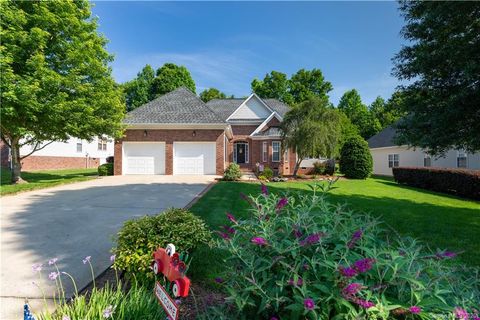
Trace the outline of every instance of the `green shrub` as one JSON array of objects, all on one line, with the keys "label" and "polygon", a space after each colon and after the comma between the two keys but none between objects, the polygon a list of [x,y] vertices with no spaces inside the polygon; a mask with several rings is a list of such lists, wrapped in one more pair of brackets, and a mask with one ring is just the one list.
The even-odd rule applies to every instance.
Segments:
[{"label": "green shrub", "polygon": [[100,165],[98,168],[98,172],[99,176],[110,176],[114,174],[114,164],[112,163],[107,163]]},{"label": "green shrub", "polygon": [[201,244],[205,244],[211,242],[211,234],[201,219],[190,212],[186,210],[182,209],[171,208],[160,214],[134,219],[127,221],[118,233],[116,239],[116,247],[112,250],[116,256],[114,267],[117,269],[124,270],[131,274],[135,274],[136,278],[141,279],[153,279],[153,273],[150,269],[150,265],[152,260],[152,253],[159,247],[164,247],[169,243],[173,243],[178,249],[178,253],[189,253]]},{"label": "green shrub", "polygon": [[325,163],[325,169],[324,173],[327,175],[333,176],[335,172],[336,166],[335,160],[333,159],[328,159]]},{"label": "green shrub", "polygon": [[340,170],[347,178],[360,179],[365,179],[371,174],[373,166],[373,162],[371,154],[369,149],[368,144],[362,137],[358,136],[349,139],[345,142],[341,150],[340,161]]},{"label": "green shrub", "polygon": [[242,175],[241,172],[240,167],[238,164],[234,163],[230,163],[226,170],[225,169],[223,180],[228,181],[236,181],[240,179]]},{"label": "green shrub", "polygon": [[324,162],[316,161],[313,163],[313,167],[312,174],[317,175],[323,175],[325,171],[325,164]]},{"label": "green shrub", "polygon": [[225,263],[225,274],[219,276],[226,281],[222,284],[227,292],[226,305],[209,310],[210,319],[335,319],[453,319],[454,308],[461,308],[473,315],[480,299],[480,277],[478,269],[469,269],[443,261],[455,258],[455,253],[446,251],[431,252],[418,244],[415,240],[397,238],[389,231],[388,241],[384,241],[386,234],[372,216],[352,212],[341,205],[329,203],[326,192],[334,185],[333,179],[326,184],[314,185],[312,194],[292,194],[282,197],[265,191],[259,196],[250,198],[252,216],[245,220],[232,218],[217,246],[228,253]]},{"label": "green shrub", "polygon": [[273,170],[271,168],[266,166],[261,174],[261,175],[265,177],[266,180],[270,180],[272,179],[274,174],[273,175]]}]

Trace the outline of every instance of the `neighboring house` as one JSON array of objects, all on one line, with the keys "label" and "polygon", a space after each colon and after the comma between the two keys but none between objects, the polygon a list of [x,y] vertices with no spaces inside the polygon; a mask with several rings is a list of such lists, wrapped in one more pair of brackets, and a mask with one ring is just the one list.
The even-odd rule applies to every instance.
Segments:
[{"label": "neighboring house", "polygon": [[243,171],[253,171],[257,164],[270,167],[278,173],[287,175],[293,173],[296,155],[288,150],[282,155],[280,123],[289,106],[273,99],[262,99],[254,94],[245,99],[216,99],[205,103],[189,90],[181,87],[129,112],[124,121],[127,126],[124,138],[115,142],[115,174],[165,174],[222,175],[226,167],[231,163],[238,163]]},{"label": "neighboring house", "polygon": [[460,150],[449,150],[444,156],[440,157],[431,156],[423,150],[418,148],[410,148],[407,146],[398,146],[393,142],[396,131],[392,126],[386,128],[368,140],[369,145],[373,160],[373,174],[392,176],[392,167],[433,167],[458,168],[480,170],[480,153],[471,154]]},{"label": "neighboring house", "polygon": [[[114,144],[112,139],[106,139],[96,138],[89,142],[89,141],[74,138],[70,138],[67,142],[53,142],[49,144],[44,148],[36,151],[31,155],[21,160],[22,166],[22,170],[26,171],[33,170],[73,169],[88,168],[96,168],[101,164],[105,163],[108,156],[113,156]],[[2,142],[0,146],[1,152],[1,163],[2,167],[11,167],[11,156],[9,148]],[[20,148],[20,155],[23,156],[28,154],[33,150],[31,145],[26,145]]]}]

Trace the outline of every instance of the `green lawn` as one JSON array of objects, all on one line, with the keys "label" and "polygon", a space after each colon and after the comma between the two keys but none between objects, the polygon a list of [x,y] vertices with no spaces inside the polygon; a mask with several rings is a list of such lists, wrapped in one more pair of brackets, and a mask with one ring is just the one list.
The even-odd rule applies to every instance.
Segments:
[{"label": "green lawn", "polygon": [[[403,236],[411,236],[421,240],[433,249],[440,248],[463,252],[457,260],[472,266],[480,266],[480,203],[451,196],[399,185],[387,178],[372,178],[365,180],[341,180],[337,182],[336,187],[329,196],[333,202],[347,203],[353,209],[366,212],[381,218],[387,228],[391,227]],[[194,205],[191,209],[194,213],[202,217],[213,230],[217,230],[222,225],[227,224],[225,212],[232,212],[236,217],[248,217],[248,204],[238,196],[242,192],[246,194],[258,194],[260,189],[258,184],[237,182],[219,182]],[[216,250],[201,249],[197,256],[191,269],[194,277],[201,278],[213,278],[221,269],[217,255],[222,254]],[[268,183],[270,191],[276,193],[284,192],[289,189],[304,192],[311,192],[309,186],[313,182]]]},{"label": "green lawn", "polygon": [[97,169],[80,169],[58,170],[27,172],[22,172],[22,178],[28,182],[28,183],[14,185],[10,184],[11,175],[10,171],[2,169],[1,172],[1,182],[0,193],[1,195],[14,194],[20,192],[27,191],[55,186],[68,183],[83,181],[91,179],[97,175]]}]

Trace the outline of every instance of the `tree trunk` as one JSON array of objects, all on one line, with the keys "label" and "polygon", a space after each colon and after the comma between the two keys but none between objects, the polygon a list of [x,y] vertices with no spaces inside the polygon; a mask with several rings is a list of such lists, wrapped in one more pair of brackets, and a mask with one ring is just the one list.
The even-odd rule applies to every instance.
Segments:
[{"label": "tree trunk", "polygon": [[27,181],[24,181],[21,177],[21,163],[20,154],[19,139],[12,139],[11,142],[11,157],[12,169],[11,180],[12,184],[24,183]]},{"label": "tree trunk", "polygon": [[293,177],[295,178],[297,177],[297,173],[300,165],[303,159],[301,159],[297,160],[297,161],[294,168]]}]

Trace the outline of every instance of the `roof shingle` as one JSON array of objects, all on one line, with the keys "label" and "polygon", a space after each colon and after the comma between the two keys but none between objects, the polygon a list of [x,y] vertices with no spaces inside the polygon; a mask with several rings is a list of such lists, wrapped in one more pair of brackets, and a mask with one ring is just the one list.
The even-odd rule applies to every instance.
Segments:
[{"label": "roof shingle", "polygon": [[397,145],[394,141],[394,138],[396,134],[396,130],[392,127],[394,126],[389,126],[384,129],[377,134],[371,137],[368,141],[369,148],[379,148],[396,146]]}]

